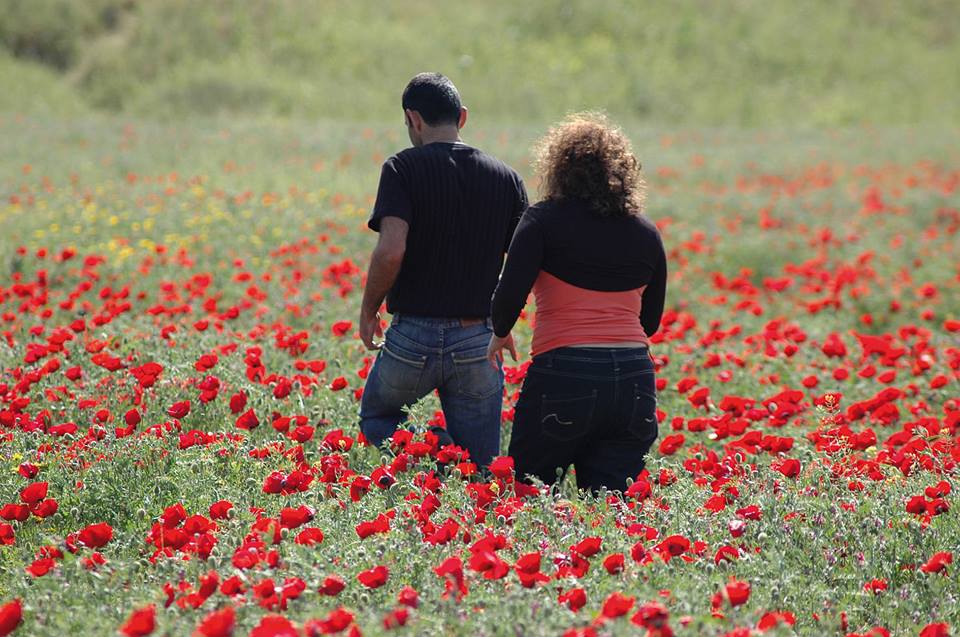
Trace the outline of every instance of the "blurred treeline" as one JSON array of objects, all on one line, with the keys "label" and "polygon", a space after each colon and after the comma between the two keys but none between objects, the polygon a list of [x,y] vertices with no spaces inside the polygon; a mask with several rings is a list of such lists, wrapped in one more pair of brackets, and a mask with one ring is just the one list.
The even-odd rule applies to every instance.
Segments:
[{"label": "blurred treeline", "polygon": [[693,126],[828,126],[856,124],[958,123],[960,119],[960,4],[955,0],[483,0],[454,2],[439,0],[0,0],[0,111],[74,114],[94,110],[163,118],[226,114],[367,121],[399,120],[399,94],[408,77],[421,70],[440,70],[453,78],[475,118],[492,122],[545,121],[575,109],[602,108],[629,120]]}]

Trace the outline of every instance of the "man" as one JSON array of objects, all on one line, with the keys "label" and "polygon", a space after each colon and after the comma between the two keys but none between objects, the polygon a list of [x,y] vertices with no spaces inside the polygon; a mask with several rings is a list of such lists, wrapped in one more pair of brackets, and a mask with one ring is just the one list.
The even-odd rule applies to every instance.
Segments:
[{"label": "man", "polygon": [[[491,336],[490,301],[515,227],[528,203],[522,179],[504,163],[462,142],[459,133],[468,117],[453,82],[439,73],[423,73],[413,77],[402,94],[402,106],[412,147],[392,156],[383,165],[376,201],[368,225],[380,235],[372,254],[358,327],[366,348],[380,351],[367,379],[360,407],[360,428],[370,443],[379,445],[389,438],[405,419],[404,408],[437,389],[452,441],[469,451],[472,461],[484,468],[499,451],[503,382],[502,359],[496,367],[488,362],[485,352]],[[385,337],[381,329],[379,310],[384,299],[393,318]]]}]

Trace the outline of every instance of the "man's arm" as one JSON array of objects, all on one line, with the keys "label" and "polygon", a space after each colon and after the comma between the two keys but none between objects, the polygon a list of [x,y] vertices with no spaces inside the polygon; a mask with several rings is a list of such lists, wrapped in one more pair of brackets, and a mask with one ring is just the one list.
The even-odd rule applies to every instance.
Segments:
[{"label": "man's arm", "polygon": [[384,216],[380,222],[378,242],[372,253],[363,296],[359,326],[360,336],[365,346],[371,350],[377,349],[382,345],[373,341],[375,336],[382,339],[383,333],[380,324],[379,309],[400,271],[405,251],[409,226],[405,220],[392,216]]}]

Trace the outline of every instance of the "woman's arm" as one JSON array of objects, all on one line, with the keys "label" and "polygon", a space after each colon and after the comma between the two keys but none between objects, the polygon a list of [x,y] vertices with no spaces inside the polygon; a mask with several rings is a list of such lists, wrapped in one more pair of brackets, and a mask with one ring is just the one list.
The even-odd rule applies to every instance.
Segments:
[{"label": "woman's arm", "polygon": [[667,277],[667,265],[666,256],[661,243],[659,262],[654,272],[650,282],[644,290],[642,298],[640,321],[645,333],[649,337],[658,331],[664,308]]},{"label": "woman's arm", "polygon": [[543,258],[543,238],[538,222],[527,212],[522,216],[509,248],[504,269],[492,299],[491,314],[494,332],[498,337],[505,337],[509,334],[526,302],[527,297],[540,271]]}]

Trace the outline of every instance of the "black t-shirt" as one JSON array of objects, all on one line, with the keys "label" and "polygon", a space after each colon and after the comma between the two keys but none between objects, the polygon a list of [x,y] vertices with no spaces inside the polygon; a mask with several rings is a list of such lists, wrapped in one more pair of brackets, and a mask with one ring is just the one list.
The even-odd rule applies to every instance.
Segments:
[{"label": "black t-shirt", "polygon": [[626,291],[646,286],[642,295],[640,321],[648,337],[658,330],[664,307],[667,273],[667,261],[659,231],[653,222],[641,215],[622,217],[602,217],[592,212],[586,202],[575,200],[541,201],[530,207],[524,214],[512,240],[502,276],[492,301],[493,329],[498,336],[505,336],[512,329],[541,270],[577,287],[599,291]]},{"label": "black t-shirt", "polygon": [[381,219],[388,216],[400,217],[410,225],[401,271],[386,298],[388,312],[451,318],[484,318],[490,315],[490,299],[503,264],[504,256],[519,219],[528,203],[523,182],[516,172],[499,160],[467,144],[439,142],[404,150],[386,160],[383,166],[375,205],[367,226],[379,232]]}]

